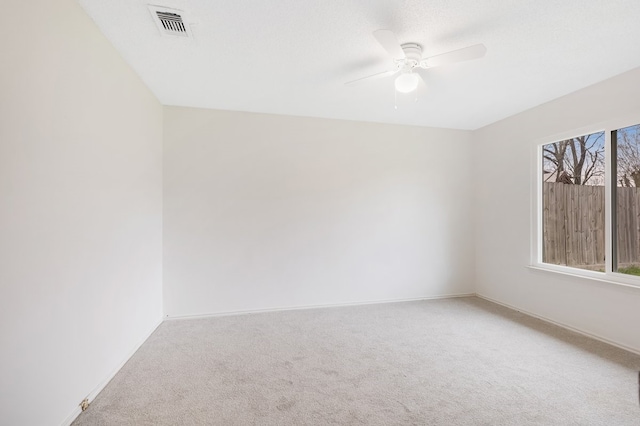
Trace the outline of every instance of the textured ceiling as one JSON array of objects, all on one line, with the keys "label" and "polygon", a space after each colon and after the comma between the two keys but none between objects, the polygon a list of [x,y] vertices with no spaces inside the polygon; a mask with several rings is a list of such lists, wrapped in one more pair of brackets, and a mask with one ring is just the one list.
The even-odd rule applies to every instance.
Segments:
[{"label": "textured ceiling", "polygon": [[[163,104],[233,110],[465,129],[475,129],[636,67],[640,66],[640,0],[364,0],[156,0],[149,2],[137,0],[78,0],[107,37]],[[397,95],[397,110],[392,77],[353,87],[344,87],[344,82],[389,69],[391,63],[386,53],[371,34],[376,29],[393,29],[401,42],[416,42],[423,45],[425,55],[429,56],[479,43],[487,45],[487,56],[482,59],[428,70],[426,86],[415,95]],[[192,40],[160,35],[147,7],[148,3],[184,10],[194,36]]]}]

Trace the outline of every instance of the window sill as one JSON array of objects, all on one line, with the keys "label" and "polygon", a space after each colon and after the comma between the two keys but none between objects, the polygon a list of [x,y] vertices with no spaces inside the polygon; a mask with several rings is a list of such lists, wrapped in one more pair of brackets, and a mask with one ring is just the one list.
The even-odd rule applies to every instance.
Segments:
[{"label": "window sill", "polygon": [[536,264],[526,266],[531,270],[548,272],[582,279],[586,279],[619,286],[640,290],[640,277],[634,278],[623,275],[625,274],[597,272],[596,271],[580,270],[576,268],[565,267],[557,265]]}]

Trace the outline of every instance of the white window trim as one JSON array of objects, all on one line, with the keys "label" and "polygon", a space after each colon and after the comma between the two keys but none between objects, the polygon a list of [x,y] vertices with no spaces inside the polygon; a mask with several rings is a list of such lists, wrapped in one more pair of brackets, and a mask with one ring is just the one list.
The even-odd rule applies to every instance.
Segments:
[{"label": "white window trim", "polygon": [[[533,140],[533,148],[531,166],[531,227],[530,246],[531,259],[529,268],[557,273],[631,287],[640,288],[640,277],[613,272],[612,247],[612,206],[610,202],[612,184],[611,180],[612,174],[610,158],[611,152],[611,131],[640,124],[640,110],[638,112],[589,126],[583,127]],[[543,145],[597,132],[604,132],[605,136],[605,254],[605,272],[592,271],[573,267],[544,263],[542,261],[542,178],[542,171],[541,162]]]}]

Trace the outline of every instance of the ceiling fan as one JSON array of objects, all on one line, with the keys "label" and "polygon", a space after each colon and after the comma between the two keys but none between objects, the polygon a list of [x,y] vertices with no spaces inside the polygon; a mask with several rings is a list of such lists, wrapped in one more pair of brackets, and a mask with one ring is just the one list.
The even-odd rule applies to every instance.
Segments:
[{"label": "ceiling fan", "polygon": [[347,82],[345,85],[350,86],[398,74],[395,80],[395,87],[398,92],[409,93],[416,89],[422,78],[421,71],[443,65],[475,59],[483,57],[486,52],[486,47],[482,44],[478,44],[430,57],[422,58],[422,45],[415,43],[408,43],[400,44],[395,34],[390,30],[380,29],[372,33],[378,42],[389,54],[393,59],[394,67],[390,70],[368,76]]}]

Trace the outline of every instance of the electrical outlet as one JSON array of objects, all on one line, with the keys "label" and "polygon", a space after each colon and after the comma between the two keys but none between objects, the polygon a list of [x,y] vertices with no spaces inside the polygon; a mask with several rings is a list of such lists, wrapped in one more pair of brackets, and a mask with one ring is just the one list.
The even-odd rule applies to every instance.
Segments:
[{"label": "electrical outlet", "polygon": [[80,404],[81,409],[83,412],[87,410],[89,406],[89,403],[88,398],[85,398]]}]

